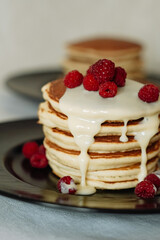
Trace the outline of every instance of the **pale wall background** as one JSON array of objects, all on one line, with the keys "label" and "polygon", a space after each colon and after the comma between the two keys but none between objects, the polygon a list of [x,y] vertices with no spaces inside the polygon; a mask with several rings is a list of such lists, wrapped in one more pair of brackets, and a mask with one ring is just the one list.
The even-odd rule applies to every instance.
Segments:
[{"label": "pale wall background", "polygon": [[145,45],[145,50],[144,54],[145,60],[145,67],[148,72],[154,72],[160,74],[160,0],[71,0],[0,0],[0,83],[10,74],[29,70],[50,68],[59,65],[65,55],[65,51],[64,47],[66,42],[93,35],[106,35],[126,37],[137,40]]}]

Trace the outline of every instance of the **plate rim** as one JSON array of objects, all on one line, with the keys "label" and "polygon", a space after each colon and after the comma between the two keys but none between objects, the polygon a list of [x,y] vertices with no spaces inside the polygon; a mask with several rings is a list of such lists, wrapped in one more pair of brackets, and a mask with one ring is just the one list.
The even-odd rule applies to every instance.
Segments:
[{"label": "plate rim", "polygon": [[[16,194],[13,190],[12,185],[6,185],[6,188],[1,186],[2,185],[0,181],[0,193],[5,196],[29,202],[32,202],[41,204],[45,204],[53,206],[69,208],[80,211],[81,210],[87,210],[91,212],[97,212],[118,213],[125,213],[123,214],[131,213],[135,214],[140,213],[150,214],[151,213],[160,213],[160,208],[150,208],[146,209],[136,208],[130,209],[132,208],[121,208],[117,209],[111,208],[103,208],[105,207],[99,208],[93,207],[72,205],[59,202],[48,201],[34,197],[31,197],[33,198],[27,196],[22,193],[18,193]],[[0,149],[0,172],[1,182],[3,180],[12,180],[12,183],[17,183],[17,181],[20,186],[26,186],[38,194],[43,190],[44,193],[47,194],[47,192],[52,190],[47,189],[43,189],[38,186],[31,185],[31,184],[18,179],[14,176],[5,168],[4,163],[6,155],[11,149],[12,148],[8,148],[3,154]],[[0,128],[4,126],[4,125],[8,125],[17,124],[15,125],[26,123],[26,122],[37,125],[37,118],[31,118],[27,119],[23,119],[5,122],[0,123]],[[76,195],[63,194],[56,192],[57,196],[68,196],[72,201],[72,198],[76,198]],[[22,140],[20,144],[21,144],[25,141]],[[36,139],[34,137],[34,135],[32,139]],[[17,143],[16,146],[14,147],[17,147]],[[51,191],[54,192],[55,194],[55,191]]]},{"label": "plate rim", "polygon": [[[26,79],[32,77],[33,79],[34,75],[36,77],[39,75],[41,75],[42,78],[42,75],[53,75],[60,76],[64,73],[63,72],[62,68],[58,67],[54,67],[54,68],[38,70],[24,71],[24,72],[22,71],[18,73],[14,73],[13,75],[9,76],[8,77],[5,82],[6,86],[11,90],[24,97],[26,97],[30,98],[34,100],[38,100],[38,101],[42,100],[42,97],[40,93],[39,95],[28,92],[25,88],[19,88],[20,85],[21,87],[21,83],[26,77]],[[56,78],[53,78],[53,80],[56,80]],[[34,81],[37,81],[37,78],[35,78],[36,80]],[[44,85],[45,83],[47,81],[44,81]],[[41,94],[41,91],[40,92]]]}]

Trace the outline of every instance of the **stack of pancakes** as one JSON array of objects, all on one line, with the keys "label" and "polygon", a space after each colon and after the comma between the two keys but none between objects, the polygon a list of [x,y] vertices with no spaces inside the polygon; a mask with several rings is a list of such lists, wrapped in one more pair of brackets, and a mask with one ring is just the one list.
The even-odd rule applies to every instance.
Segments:
[{"label": "stack of pancakes", "polygon": [[[122,189],[135,187],[138,182],[138,175],[140,171],[141,157],[141,149],[134,137],[134,133],[142,131],[143,127],[143,117],[135,120],[130,119],[127,125],[127,130],[128,142],[122,142],[119,140],[124,123],[120,121],[110,121],[106,120],[101,126],[99,133],[94,137],[95,139],[94,143],[90,146],[88,153],[90,157],[90,160],[86,176],[86,181],[88,185],[96,187],[98,189]],[[68,126],[68,117],[60,110],[59,101],[65,92],[66,89],[61,78],[53,82],[46,84],[42,89],[45,102],[41,103],[39,109],[39,122],[43,125],[43,129],[45,137],[44,142],[47,151],[46,152],[50,167],[52,168],[54,174],[61,177],[69,175],[79,184],[81,180],[80,166],[79,168],[78,156],[80,153],[80,149],[76,144]],[[147,148],[147,171],[149,173],[157,169],[158,157],[160,146],[160,130],[156,135],[152,137]]]},{"label": "stack of pancakes", "polygon": [[128,41],[118,39],[110,38],[94,38],[82,41],[68,44],[67,48],[66,46],[67,56],[63,63],[64,72],[68,72],[74,69],[78,70],[84,74],[89,67],[91,65],[100,59],[106,58],[112,60],[116,66],[121,66],[126,70],[128,78],[133,79],[139,80],[144,78],[144,74],[142,56],[141,57],[142,51],[142,47],[140,44]]}]

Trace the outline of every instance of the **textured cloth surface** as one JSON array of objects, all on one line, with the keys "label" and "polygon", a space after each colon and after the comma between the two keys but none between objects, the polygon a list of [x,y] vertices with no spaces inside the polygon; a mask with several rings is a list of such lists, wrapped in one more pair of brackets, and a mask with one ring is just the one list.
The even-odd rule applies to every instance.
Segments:
[{"label": "textured cloth surface", "polygon": [[50,240],[56,239],[61,240],[68,239],[85,240],[94,239],[127,240],[134,240],[138,238],[142,240],[151,239],[159,240],[160,236],[160,230],[159,226],[160,218],[160,214],[151,214],[147,215],[141,214],[118,214],[100,213],[76,211],[67,209],[63,209],[21,201],[2,196],[0,196],[0,239],[5,240],[15,240],[19,239],[24,240],[28,240],[32,239],[37,240],[45,239]]}]

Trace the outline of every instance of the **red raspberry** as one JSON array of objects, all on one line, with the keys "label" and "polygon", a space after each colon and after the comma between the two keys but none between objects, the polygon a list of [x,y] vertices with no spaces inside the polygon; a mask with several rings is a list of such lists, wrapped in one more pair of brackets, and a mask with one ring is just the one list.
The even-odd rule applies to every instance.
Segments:
[{"label": "red raspberry", "polygon": [[156,194],[157,190],[154,184],[148,180],[144,180],[146,181],[142,181],[139,183],[138,184],[135,189],[135,194],[139,197],[147,199],[148,198],[154,198],[154,197]]},{"label": "red raspberry", "polygon": [[30,159],[30,163],[32,167],[37,168],[44,168],[48,166],[48,161],[45,155],[40,153],[36,153],[32,155]]},{"label": "red raspberry", "polygon": [[34,154],[37,152],[38,152],[38,148],[39,148],[37,143],[34,141],[30,141],[32,142],[28,142],[23,145],[22,150],[23,155],[27,158],[29,158]]},{"label": "red raspberry", "polygon": [[65,76],[64,81],[65,86],[69,88],[74,88],[81,85],[83,80],[83,76],[79,71],[75,70],[74,70],[70,72]]},{"label": "red raspberry", "polygon": [[106,82],[102,84],[99,86],[99,92],[100,96],[104,97],[102,98],[107,98],[114,97],[117,93],[117,85],[113,82]]},{"label": "red raspberry", "polygon": [[125,80],[127,75],[126,71],[122,68],[120,67],[116,67],[115,70],[115,72],[113,80],[116,84],[118,87],[123,87],[125,84]]},{"label": "red raspberry", "polygon": [[44,154],[45,155],[46,150],[43,144],[42,143],[39,147],[38,151],[40,154]]},{"label": "red raspberry", "polygon": [[98,82],[93,75],[89,74],[88,74],[84,77],[83,81],[83,85],[86,90],[91,91],[98,91],[99,87],[99,83]]},{"label": "red raspberry", "polygon": [[152,173],[153,174],[149,174],[144,180],[149,180],[151,182],[155,185],[157,189],[160,187],[160,179],[156,174]]},{"label": "red raspberry", "polygon": [[159,97],[159,91],[158,87],[154,86],[156,85],[150,84],[146,84],[148,85],[143,86],[139,91],[138,95],[141,100],[148,103],[157,101]]},{"label": "red raspberry", "polygon": [[63,193],[67,194],[65,193],[73,194],[75,193],[77,189],[73,179],[69,176],[65,176],[63,177],[59,180],[57,184],[57,189],[58,187],[59,192]]},{"label": "red raspberry", "polygon": [[115,64],[111,61],[107,59],[102,59],[98,61],[95,64],[91,65],[87,72],[87,74],[93,74],[95,78],[96,78],[100,85],[101,84],[105,82],[110,81],[113,79],[115,68]]}]

